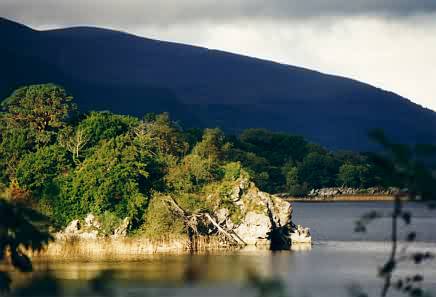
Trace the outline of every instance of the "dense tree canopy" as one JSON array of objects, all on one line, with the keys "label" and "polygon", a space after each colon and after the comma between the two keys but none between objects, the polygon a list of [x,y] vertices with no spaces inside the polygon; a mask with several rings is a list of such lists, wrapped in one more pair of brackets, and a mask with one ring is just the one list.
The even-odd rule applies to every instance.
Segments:
[{"label": "dense tree canopy", "polygon": [[[389,182],[384,179],[383,174],[372,161],[370,156],[348,152],[330,152],[318,145],[310,143],[302,137],[260,129],[249,129],[238,135],[227,135],[218,128],[185,130],[167,114],[146,114],[142,119],[108,112],[93,112],[78,115],[71,96],[59,86],[49,84],[22,87],[1,103],[2,111],[0,115],[0,181],[13,199],[16,192],[30,200],[30,204],[49,215],[60,227],[73,218],[82,217],[90,212],[110,219],[130,217],[137,227],[145,223],[150,230],[162,230],[155,223],[172,217],[162,209],[162,198],[169,194],[180,204],[189,209],[212,207],[204,198],[213,190],[226,194],[228,182],[241,175],[248,175],[262,190],[270,192],[284,192],[302,197],[314,188],[337,186],[366,187],[382,184],[388,186]],[[180,228],[177,222],[167,223],[161,226]]]}]

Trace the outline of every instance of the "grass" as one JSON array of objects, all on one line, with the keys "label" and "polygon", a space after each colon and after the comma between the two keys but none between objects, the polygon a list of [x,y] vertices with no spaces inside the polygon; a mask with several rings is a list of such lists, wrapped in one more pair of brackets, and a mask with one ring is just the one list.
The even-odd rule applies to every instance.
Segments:
[{"label": "grass", "polygon": [[131,260],[140,259],[145,255],[156,254],[182,254],[189,253],[193,251],[198,252],[225,249],[229,248],[219,241],[217,237],[209,236],[195,237],[191,242],[187,236],[168,236],[157,239],[150,239],[143,236],[135,236],[123,238],[113,238],[83,239],[76,237],[71,237],[67,239],[61,239],[50,243],[46,249],[40,252],[30,253],[32,260],[44,260],[67,261],[73,260],[88,261],[99,261]]}]

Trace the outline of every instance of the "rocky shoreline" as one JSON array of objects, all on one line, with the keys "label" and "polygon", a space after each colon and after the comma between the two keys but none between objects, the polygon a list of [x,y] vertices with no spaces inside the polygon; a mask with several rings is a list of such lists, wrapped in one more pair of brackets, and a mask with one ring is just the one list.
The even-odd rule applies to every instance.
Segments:
[{"label": "rocky shoreline", "polygon": [[396,195],[402,192],[406,192],[408,190],[401,190],[397,188],[386,188],[376,187],[364,189],[344,187],[335,187],[333,188],[312,189],[306,196],[302,197],[295,197],[290,195],[286,193],[280,193],[276,195],[288,201],[316,202],[341,201],[393,201]]},{"label": "rocky shoreline", "polygon": [[310,245],[312,240],[309,229],[295,224],[292,220],[293,207],[291,202],[274,195],[260,191],[254,183],[245,178],[238,178],[228,193],[228,203],[218,208],[213,212],[190,214],[184,210],[170,197],[166,197],[170,209],[179,214],[181,218],[185,220],[188,232],[184,235],[168,236],[158,239],[149,239],[139,235],[129,236],[130,221],[128,217],[121,221],[118,226],[113,226],[112,230],[107,230],[95,215],[89,214],[83,219],[76,219],[69,223],[67,227],[54,235],[55,241],[43,252],[39,256],[61,257],[71,256],[94,258],[137,256],[144,254],[175,252],[193,252],[205,250],[242,248],[248,246],[275,249],[290,249],[292,245],[301,243]]}]

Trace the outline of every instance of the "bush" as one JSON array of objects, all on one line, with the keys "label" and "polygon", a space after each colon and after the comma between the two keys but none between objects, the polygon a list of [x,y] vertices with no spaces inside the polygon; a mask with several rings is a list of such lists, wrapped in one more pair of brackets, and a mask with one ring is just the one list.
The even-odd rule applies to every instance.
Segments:
[{"label": "bush", "polygon": [[168,206],[164,201],[164,197],[160,195],[156,195],[151,199],[145,214],[144,219],[144,223],[141,228],[146,236],[150,238],[160,238],[166,235],[173,234],[182,234],[186,233],[185,225],[183,220],[172,211],[170,210]]},{"label": "bush", "polygon": [[228,163],[223,166],[222,165],[223,175],[223,179],[227,181],[234,181],[241,177],[242,173],[248,175],[247,173],[243,172],[240,162],[230,162],[232,163]]},{"label": "bush", "polygon": [[101,234],[107,236],[112,235],[114,230],[122,223],[122,219],[120,219],[117,215],[112,212],[108,211],[105,211],[104,213],[98,216],[97,215],[97,219],[101,224],[101,229],[99,230]]}]

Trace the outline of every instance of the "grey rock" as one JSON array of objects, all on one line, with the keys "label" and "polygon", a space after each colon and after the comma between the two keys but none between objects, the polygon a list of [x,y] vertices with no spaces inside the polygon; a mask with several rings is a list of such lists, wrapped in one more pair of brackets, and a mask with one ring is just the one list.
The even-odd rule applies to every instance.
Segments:
[{"label": "grey rock", "polygon": [[63,234],[78,234],[80,232],[81,226],[80,222],[77,218],[76,220],[71,221],[64,230]]},{"label": "grey rock", "polygon": [[260,191],[254,184],[245,178],[241,178],[236,181],[234,186],[231,191],[230,198],[233,203],[235,208],[239,208],[237,218],[234,222],[231,218],[230,210],[226,208],[221,208],[216,211],[214,215],[218,223],[228,231],[246,244],[251,245],[258,245],[271,244],[271,234],[277,229],[284,229],[292,222],[292,204],[276,196]]},{"label": "grey rock", "polygon": [[242,223],[235,229],[233,230],[246,244],[251,245],[262,244],[268,242],[268,235],[272,229],[272,223],[269,217],[263,214],[252,212],[248,212],[244,218]]},{"label": "grey rock", "polygon": [[348,196],[363,194],[372,195],[388,195],[388,196],[397,194],[400,192],[408,192],[406,191],[399,190],[401,189],[391,187],[386,189],[378,187],[362,188],[337,187],[336,187],[332,188],[313,189],[306,195],[310,198],[330,198],[343,195]]}]

